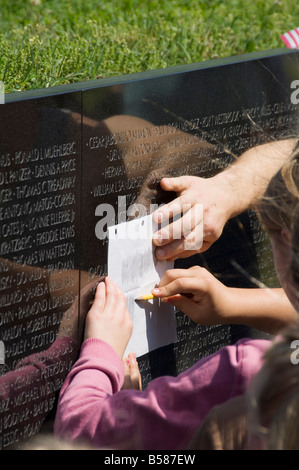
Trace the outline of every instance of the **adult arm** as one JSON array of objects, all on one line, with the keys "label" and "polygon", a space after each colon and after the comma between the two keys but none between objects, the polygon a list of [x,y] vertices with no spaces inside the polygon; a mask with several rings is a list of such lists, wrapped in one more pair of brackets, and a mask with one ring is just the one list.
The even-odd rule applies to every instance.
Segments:
[{"label": "adult arm", "polygon": [[[161,187],[167,191],[173,191],[177,193],[177,198],[154,212],[153,217],[156,222],[168,224],[154,234],[153,241],[156,246],[156,255],[158,259],[165,259],[172,260],[191,256],[196,253],[206,251],[221,235],[225,224],[229,219],[254,206],[258,200],[264,193],[270,179],[280,168],[284,162],[290,157],[298,139],[290,139],[265,144],[251,148],[245,152],[227,168],[213,177],[205,179],[195,176],[183,176],[175,178],[165,178],[161,180]],[[185,212],[183,218],[169,224],[172,216]],[[202,205],[203,211],[198,210],[198,204]]]}]

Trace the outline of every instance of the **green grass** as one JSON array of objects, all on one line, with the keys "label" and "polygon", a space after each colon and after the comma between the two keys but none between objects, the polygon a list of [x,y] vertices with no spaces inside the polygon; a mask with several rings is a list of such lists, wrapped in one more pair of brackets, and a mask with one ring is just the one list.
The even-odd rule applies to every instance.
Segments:
[{"label": "green grass", "polygon": [[276,1],[272,0],[230,0],[168,0],[164,1],[110,0],[0,0],[0,78],[5,84],[6,92],[46,87],[72,82],[162,68],[220,57],[230,56],[258,50],[265,50],[284,46],[280,39],[282,33],[299,25],[299,0]]}]

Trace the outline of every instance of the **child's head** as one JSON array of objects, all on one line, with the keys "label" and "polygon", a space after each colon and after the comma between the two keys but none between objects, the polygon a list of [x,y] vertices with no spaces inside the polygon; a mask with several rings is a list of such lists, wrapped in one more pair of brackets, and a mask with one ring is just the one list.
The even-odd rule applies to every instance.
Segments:
[{"label": "child's head", "polygon": [[278,450],[299,450],[299,321],[285,330],[266,353],[264,357],[264,364],[261,370],[253,380],[249,394],[250,404],[249,447],[254,449],[258,442],[259,444],[258,448]]},{"label": "child's head", "polygon": [[[253,415],[253,422],[264,434],[265,447],[275,449],[299,449],[299,322],[282,332],[279,338],[266,353],[264,366],[254,380],[251,389],[251,410],[256,411]],[[294,307],[299,311],[299,169],[299,145],[297,145],[291,158],[271,180],[259,207],[259,211],[262,222],[269,233],[274,257],[276,271],[281,284]]]},{"label": "child's head", "polygon": [[269,234],[272,248],[277,275],[281,284],[293,305],[297,310],[299,306],[299,299],[298,295],[299,287],[299,145],[297,145],[290,160],[286,162],[283,166],[271,180],[265,193],[259,205],[259,212],[262,222]]}]

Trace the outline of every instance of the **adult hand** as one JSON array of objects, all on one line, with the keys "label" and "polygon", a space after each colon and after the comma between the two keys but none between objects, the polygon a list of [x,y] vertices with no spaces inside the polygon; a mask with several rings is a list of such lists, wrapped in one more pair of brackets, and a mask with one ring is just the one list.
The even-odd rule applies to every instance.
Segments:
[{"label": "adult hand", "polygon": [[122,359],[125,350],[131,336],[133,327],[130,315],[127,309],[126,302],[126,297],[122,291],[112,279],[105,277],[105,283],[101,281],[96,290],[94,301],[87,315],[86,320],[84,336],[85,340],[89,338],[99,338],[106,342],[113,347],[120,357]]},{"label": "adult hand", "polygon": [[153,220],[158,223],[170,221],[173,216],[183,214],[182,217],[170,223],[156,232],[153,237],[153,242],[156,246],[156,255],[157,259],[165,259],[172,261],[178,258],[186,258],[196,253],[206,251],[221,235],[225,224],[232,214],[232,209],[233,205],[232,201],[234,194],[228,190],[217,176],[206,179],[194,176],[184,176],[173,178],[163,178],[160,183],[163,190],[176,192],[178,197],[174,200],[156,210],[153,214]]},{"label": "adult hand", "polygon": [[[290,139],[286,140],[271,142],[248,149],[229,167],[213,177],[205,179],[194,176],[183,176],[176,178],[165,178],[161,180],[161,186],[164,190],[176,192],[178,197],[173,201],[158,209],[153,215],[154,221],[158,222],[169,221],[172,215],[184,213],[184,204],[191,208],[183,215],[182,220],[177,220],[155,233],[152,241],[157,245],[156,253],[157,259],[164,259],[173,260],[180,257],[188,257],[193,254],[207,250],[219,237],[227,220],[255,205],[255,204],[264,193],[270,179],[279,169],[286,160],[291,156],[298,139]],[[197,210],[197,204],[202,204],[203,211]]]}]

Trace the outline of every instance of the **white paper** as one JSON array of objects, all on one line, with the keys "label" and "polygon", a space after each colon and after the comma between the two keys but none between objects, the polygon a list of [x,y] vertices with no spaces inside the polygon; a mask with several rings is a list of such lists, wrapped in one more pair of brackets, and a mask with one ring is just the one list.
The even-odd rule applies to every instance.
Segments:
[{"label": "white paper", "polygon": [[155,257],[152,236],[158,227],[152,220],[152,214],[123,223],[108,228],[109,243],[108,256],[108,274],[120,287],[127,296],[127,306],[133,322],[133,333],[126,350],[125,355],[134,351],[138,357],[160,347],[177,341],[176,323],[174,307],[169,304],[161,302],[158,298],[145,301],[134,301],[138,296],[150,294],[152,289],[158,284],[165,271],[173,268],[173,263],[165,261],[158,261]]}]

